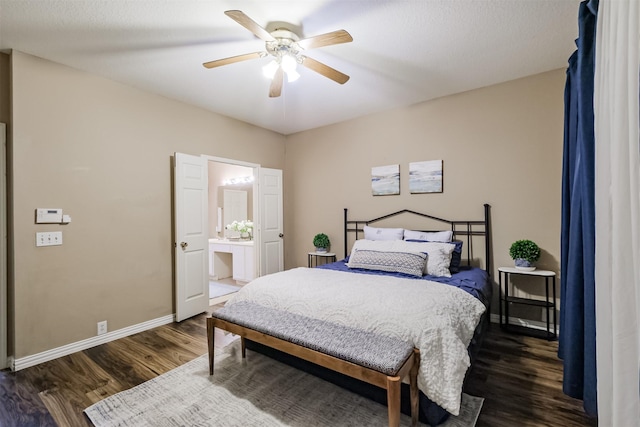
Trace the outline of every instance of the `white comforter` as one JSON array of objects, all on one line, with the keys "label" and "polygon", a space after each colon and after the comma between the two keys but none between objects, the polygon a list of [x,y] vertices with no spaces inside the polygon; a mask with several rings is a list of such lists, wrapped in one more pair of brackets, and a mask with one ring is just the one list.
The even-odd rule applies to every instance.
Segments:
[{"label": "white comforter", "polygon": [[244,286],[227,304],[232,304],[241,301],[250,301],[266,306],[406,340],[420,350],[421,360],[418,385],[427,397],[455,416],[459,413],[463,379],[470,364],[467,348],[485,307],[481,302],[466,292],[449,285],[428,281],[342,272],[322,269],[296,268],[291,270],[260,277]]}]

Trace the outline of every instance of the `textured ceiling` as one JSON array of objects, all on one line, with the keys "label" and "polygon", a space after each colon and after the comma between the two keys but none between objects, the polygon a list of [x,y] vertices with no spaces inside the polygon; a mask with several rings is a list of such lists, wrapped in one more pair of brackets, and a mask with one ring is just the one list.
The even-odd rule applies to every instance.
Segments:
[{"label": "textured ceiling", "polygon": [[[285,134],[289,134],[530,75],[564,67],[575,46],[579,0],[386,0],[281,1],[103,0],[0,0],[0,49],[14,49],[82,70]],[[223,13],[231,9],[241,10],[262,26],[270,28],[277,22],[289,23],[304,38],[344,28],[353,36],[354,42],[309,50],[305,54],[349,75],[351,79],[343,86],[303,67],[298,67],[302,78],[292,83],[285,82],[281,98],[268,98],[269,81],[262,76],[260,67],[270,60],[261,58],[209,70],[201,65],[206,61],[264,50],[264,43]]]}]

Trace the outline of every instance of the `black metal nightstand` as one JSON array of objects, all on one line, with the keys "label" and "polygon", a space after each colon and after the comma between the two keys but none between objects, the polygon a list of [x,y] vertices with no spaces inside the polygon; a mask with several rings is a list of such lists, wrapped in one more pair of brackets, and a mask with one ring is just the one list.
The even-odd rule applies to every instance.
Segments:
[{"label": "black metal nightstand", "polygon": [[[500,325],[505,327],[505,329],[524,333],[535,336],[541,336],[549,340],[557,339],[556,289],[556,273],[552,271],[538,269],[531,271],[522,270],[512,267],[499,267],[499,303]],[[546,310],[546,333],[536,333],[538,330],[510,324],[509,321],[509,308],[510,304],[521,304],[542,307]],[[509,275],[522,275],[544,277],[545,281],[545,300],[509,296]],[[553,331],[551,331],[550,319],[551,311],[553,311]],[[552,298],[550,301],[549,284],[552,288]],[[504,323],[503,320],[503,303],[504,305]]]},{"label": "black metal nightstand", "polygon": [[336,262],[336,254],[329,252],[314,252],[308,252],[308,267],[311,268],[315,265],[316,267],[318,264],[318,259],[321,258],[325,261],[322,264],[333,262]]}]

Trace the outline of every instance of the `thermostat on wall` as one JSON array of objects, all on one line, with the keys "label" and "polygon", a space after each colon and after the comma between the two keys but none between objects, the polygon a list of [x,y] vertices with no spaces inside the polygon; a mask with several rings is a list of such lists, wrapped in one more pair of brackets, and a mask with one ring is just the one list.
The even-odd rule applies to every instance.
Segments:
[{"label": "thermostat on wall", "polygon": [[36,223],[61,223],[63,218],[62,209],[38,208],[36,211]]}]

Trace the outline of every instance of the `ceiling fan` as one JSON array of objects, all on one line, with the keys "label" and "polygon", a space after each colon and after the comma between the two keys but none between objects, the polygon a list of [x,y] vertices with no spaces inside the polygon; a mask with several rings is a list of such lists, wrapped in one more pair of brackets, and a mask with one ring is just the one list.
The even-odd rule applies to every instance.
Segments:
[{"label": "ceiling fan", "polygon": [[228,16],[250,31],[265,42],[265,51],[255,52],[207,62],[202,65],[207,68],[213,68],[247,60],[265,57],[271,55],[275,59],[263,68],[264,74],[272,78],[269,93],[269,97],[277,97],[281,95],[285,72],[290,83],[300,76],[295,70],[298,63],[340,84],[344,84],[349,80],[349,76],[302,54],[301,51],[337,44],[346,43],[354,40],[346,30],[339,30],[301,40],[298,35],[286,28],[279,28],[274,31],[269,32],[259,25],[240,10],[231,10],[223,12]]}]

